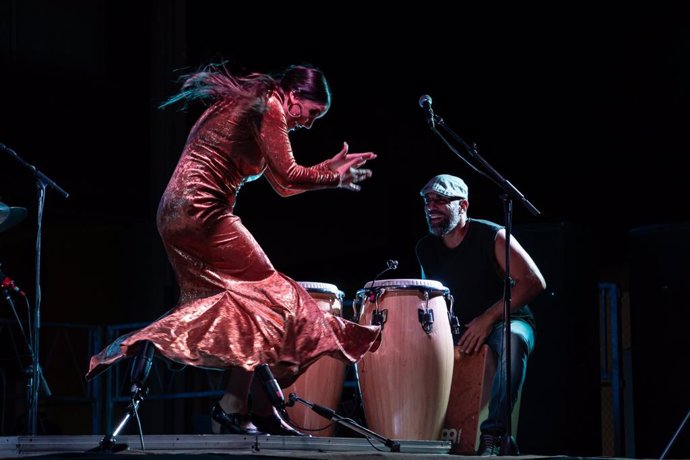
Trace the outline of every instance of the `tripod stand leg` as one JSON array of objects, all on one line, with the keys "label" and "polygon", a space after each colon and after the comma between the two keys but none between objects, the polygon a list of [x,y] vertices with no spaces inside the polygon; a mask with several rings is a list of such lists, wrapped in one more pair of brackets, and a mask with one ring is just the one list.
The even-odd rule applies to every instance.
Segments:
[{"label": "tripod stand leg", "polygon": [[[130,371],[131,393],[131,400],[124,415],[114,430],[110,433],[105,435],[100,442],[98,450],[102,450],[112,452],[116,452],[127,448],[127,444],[117,444],[116,438],[124,428],[132,417],[138,418],[138,407],[148,393],[148,389],[144,384],[149,374],[155,349],[152,343],[147,341],[143,344],[139,353],[134,357]],[[144,448],[142,434],[142,449]]]},{"label": "tripod stand leg", "polygon": [[685,416],[684,420],[683,420],[674,434],[671,440],[664,450],[660,457],[660,460],[663,460],[675,442],[677,438],[690,418],[690,409]]},{"label": "tripod stand leg", "polygon": [[144,394],[146,390],[142,388],[142,391],[132,396],[132,400],[128,406],[126,413],[112,433],[105,435],[99,444],[99,450],[111,452],[118,452],[127,449],[128,445],[123,443],[117,444],[116,438],[129,421],[131,417],[136,416],[139,404],[143,401]]}]

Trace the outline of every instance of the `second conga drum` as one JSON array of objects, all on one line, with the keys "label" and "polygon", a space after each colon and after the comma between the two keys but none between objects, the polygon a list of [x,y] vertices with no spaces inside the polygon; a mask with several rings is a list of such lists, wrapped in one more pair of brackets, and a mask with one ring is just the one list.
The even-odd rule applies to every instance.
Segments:
[{"label": "second conga drum", "polygon": [[414,279],[389,279],[367,283],[357,294],[357,301],[363,306],[359,324],[383,324],[382,341],[378,350],[365,355],[357,365],[367,426],[372,430],[392,439],[429,440],[440,439],[448,403],[453,371],[453,343],[446,301],[449,290],[437,281]]},{"label": "second conga drum", "polygon": [[[341,398],[345,377],[346,363],[325,355],[312,365],[290,386],[283,390],[286,397],[291,393],[295,393],[301,398],[320,405],[336,410]],[[308,433],[317,436],[332,436],[335,430],[335,423],[328,420],[312,411],[301,403],[297,403],[293,406],[286,408],[291,420],[300,428],[319,431],[308,431]],[[306,289],[322,310],[338,316],[342,316],[342,302],[344,295],[335,285],[327,283],[299,281],[299,284]]]}]

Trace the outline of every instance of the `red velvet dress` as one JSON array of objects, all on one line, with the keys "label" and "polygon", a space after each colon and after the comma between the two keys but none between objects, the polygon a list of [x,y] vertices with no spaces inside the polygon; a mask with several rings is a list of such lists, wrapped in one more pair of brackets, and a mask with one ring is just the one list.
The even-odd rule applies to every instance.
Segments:
[{"label": "red velvet dress", "polygon": [[237,366],[251,371],[260,363],[268,363],[282,386],[288,385],[322,355],[329,355],[347,362],[356,362],[368,351],[377,347],[381,329],[373,326],[361,326],[322,311],[307,292],[295,281],[275,270],[263,250],[233,212],[236,196],[243,183],[257,178],[263,173],[277,192],[284,195],[337,186],[340,177],[322,164],[307,168],[297,165],[292,154],[281,96],[277,93],[270,93],[263,116],[239,108],[233,102],[222,100],[208,108],[194,126],[178,164],[160,202],[157,218],[157,225],[179,284],[181,294],[177,306],[147,327],[121,337],[91,359],[87,378],[92,378],[120,359],[137,353],[141,341],[152,341],[160,354],[173,361],[198,367],[222,369]]}]

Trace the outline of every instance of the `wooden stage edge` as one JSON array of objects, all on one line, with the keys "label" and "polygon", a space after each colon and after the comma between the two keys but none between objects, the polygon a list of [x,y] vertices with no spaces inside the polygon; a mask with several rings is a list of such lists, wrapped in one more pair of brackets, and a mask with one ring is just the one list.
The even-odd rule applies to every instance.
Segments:
[{"label": "wooden stage edge", "polygon": [[[130,454],[214,454],[243,455],[300,458],[332,458],[334,454],[349,454],[359,452],[379,453],[377,448],[384,452],[390,452],[389,448],[374,439],[370,445],[364,438],[271,436],[219,435],[154,435],[144,436],[144,451],[138,435],[124,435],[117,438],[117,445],[128,448],[113,454],[119,456]],[[70,454],[70,458],[79,453],[94,454],[101,458],[109,453],[91,449],[97,449],[103,436],[85,435],[83,436],[20,436],[0,438],[0,458],[52,455]],[[408,454],[447,454],[450,449],[450,441],[400,441],[400,452]],[[322,453],[323,457],[313,456]]]},{"label": "wooden stage edge", "polygon": [[[173,454],[175,459],[211,457],[217,459],[221,456],[238,458],[340,459],[355,459],[359,460],[381,458],[421,459],[458,458],[470,459],[479,457],[472,456],[450,455],[450,441],[397,441],[400,445],[400,452],[393,452],[379,441],[373,440],[371,445],[365,438],[323,437],[251,436],[237,435],[154,435],[144,436],[145,450],[142,450],[139,435],[125,435],[117,437],[117,444],[126,448],[116,452],[104,452],[97,449],[103,436],[93,435],[76,436],[20,436],[0,437],[0,458],[28,458],[103,459],[134,455],[137,460],[149,456],[153,459],[161,459]],[[508,459],[581,459],[584,457],[530,455],[526,456],[502,457]]]}]

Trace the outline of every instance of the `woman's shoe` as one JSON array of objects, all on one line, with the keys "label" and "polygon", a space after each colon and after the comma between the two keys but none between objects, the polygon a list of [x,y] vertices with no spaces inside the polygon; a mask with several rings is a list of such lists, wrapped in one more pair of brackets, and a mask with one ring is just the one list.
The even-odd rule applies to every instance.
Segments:
[{"label": "woman's shoe", "polygon": [[307,436],[307,435],[287,425],[281,418],[274,414],[267,416],[260,416],[255,414],[251,414],[250,417],[251,422],[255,425],[257,429],[264,433],[268,434],[286,436]]},{"label": "woman's shoe", "polygon": [[261,435],[262,434],[249,420],[249,415],[237,413],[226,413],[220,406],[218,402],[216,402],[211,409],[212,420],[216,422],[220,425],[220,433],[227,434]]}]

